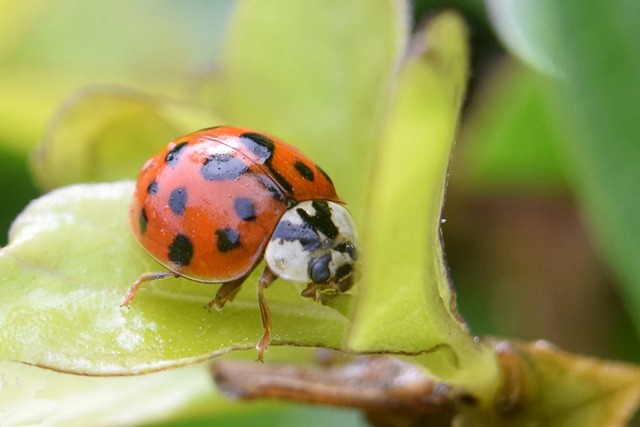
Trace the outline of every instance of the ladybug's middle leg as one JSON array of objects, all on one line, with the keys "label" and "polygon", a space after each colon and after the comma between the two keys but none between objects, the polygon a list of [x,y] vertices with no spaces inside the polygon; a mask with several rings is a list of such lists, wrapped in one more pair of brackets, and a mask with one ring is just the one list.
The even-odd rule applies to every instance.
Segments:
[{"label": "ladybug's middle leg", "polygon": [[232,301],[239,291],[247,276],[244,276],[226,283],[222,283],[215,296],[210,302],[205,305],[205,308],[210,311],[214,306],[219,309],[223,308],[226,303]]}]

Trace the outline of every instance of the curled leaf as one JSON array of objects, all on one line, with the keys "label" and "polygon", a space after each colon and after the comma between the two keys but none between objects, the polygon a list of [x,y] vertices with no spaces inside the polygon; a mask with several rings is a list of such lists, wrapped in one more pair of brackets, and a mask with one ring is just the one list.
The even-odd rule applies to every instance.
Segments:
[{"label": "curled leaf", "polygon": [[141,94],[132,90],[110,87],[91,87],[77,92],[68,99],[50,125],[44,140],[33,155],[32,168],[36,179],[42,188],[49,189],[80,182],[111,181],[136,177],[141,166],[148,157],[174,138],[197,129],[220,124],[220,120],[211,112],[159,98]]},{"label": "curled leaf", "polygon": [[468,63],[465,26],[456,13],[443,13],[431,21],[425,31],[419,34],[413,42],[416,49],[401,71],[395,102],[391,108],[389,122],[378,149],[367,220],[363,239],[366,246],[366,262],[363,268],[362,288],[348,342],[348,349],[361,352],[377,351],[390,353],[420,355],[425,367],[449,381],[465,380],[467,386],[482,395],[491,394],[497,385],[498,372],[494,355],[468,333],[455,308],[455,297],[444,261],[440,237],[440,220],[450,153],[467,76]]}]

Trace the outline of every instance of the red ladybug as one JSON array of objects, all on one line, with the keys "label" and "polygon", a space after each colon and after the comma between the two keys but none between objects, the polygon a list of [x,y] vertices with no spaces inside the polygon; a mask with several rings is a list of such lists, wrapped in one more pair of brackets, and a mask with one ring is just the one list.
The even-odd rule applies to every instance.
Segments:
[{"label": "red ladybug", "polygon": [[141,285],[148,281],[181,276],[195,281],[222,284],[207,308],[221,308],[236,295],[244,281],[264,257],[266,266],[258,283],[258,299],[264,333],[257,346],[259,361],[268,347],[271,330],[270,314],[263,290],[279,277],[292,282],[309,283],[301,295],[317,299],[322,292],[341,293],[351,289],[357,273],[357,232],[352,218],[337,195],[331,180],[323,170],[297,149],[270,135],[252,130],[233,127],[219,126],[198,131],[177,139],[146,162],[139,175],[130,212],[130,224],[135,237],[146,251],[170,271],[141,274],[124,296],[122,306],[128,306]]}]

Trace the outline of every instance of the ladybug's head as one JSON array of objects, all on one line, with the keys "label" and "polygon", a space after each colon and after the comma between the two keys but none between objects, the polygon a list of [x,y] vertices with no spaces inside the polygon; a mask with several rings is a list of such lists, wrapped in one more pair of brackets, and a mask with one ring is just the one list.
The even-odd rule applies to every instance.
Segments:
[{"label": "ladybug's head", "polygon": [[348,211],[340,204],[332,201],[303,201],[285,212],[279,222],[266,248],[265,259],[270,269],[277,275],[288,281],[310,284],[302,295],[317,297],[321,291],[330,290],[339,293],[350,289],[358,275],[358,242],[355,224]]}]

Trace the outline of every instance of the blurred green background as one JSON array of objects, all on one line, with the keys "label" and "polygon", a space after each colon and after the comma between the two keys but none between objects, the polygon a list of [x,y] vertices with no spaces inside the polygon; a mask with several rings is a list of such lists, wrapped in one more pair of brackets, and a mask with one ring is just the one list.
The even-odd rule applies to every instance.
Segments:
[{"label": "blurred green background", "polygon": [[[640,171],[640,95],[638,32],[640,7],[621,1],[608,2],[601,10],[595,0],[581,3],[581,7],[557,6],[541,1],[538,19],[553,11],[552,20],[532,21],[530,34],[549,33],[538,51],[528,55],[527,41],[499,42],[496,23],[510,11],[494,5],[492,21],[484,3],[471,0],[441,1],[416,1],[412,13],[414,26],[444,7],[457,7],[468,21],[472,57],[472,73],[458,141],[453,154],[444,217],[443,233],[448,263],[458,294],[459,307],[473,333],[526,340],[546,339],[569,351],[636,362],[640,362],[640,296],[639,254],[634,239],[640,228],[640,213],[637,209]],[[160,97],[186,99],[202,77],[215,70],[235,3],[230,0],[108,2],[0,0],[0,245],[5,245],[10,222],[39,191],[29,172],[29,155],[45,136],[59,108],[76,91],[89,85],[129,87]],[[357,425],[361,422],[356,414],[312,409],[319,426],[332,417]],[[285,410],[288,415],[310,420],[307,408]],[[285,415],[274,409],[270,425],[277,425]],[[500,26],[503,40],[515,31]],[[236,416],[227,422],[241,426]]]}]

